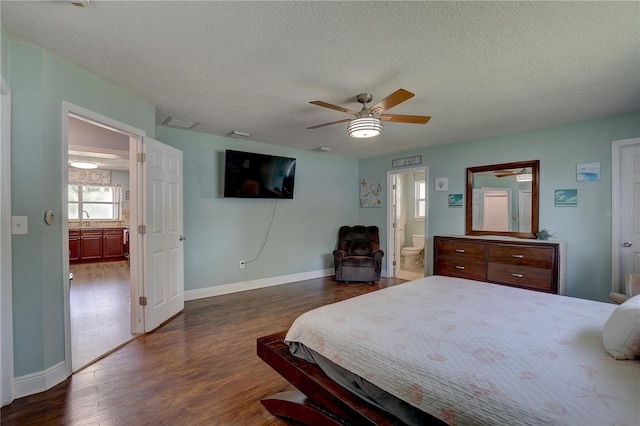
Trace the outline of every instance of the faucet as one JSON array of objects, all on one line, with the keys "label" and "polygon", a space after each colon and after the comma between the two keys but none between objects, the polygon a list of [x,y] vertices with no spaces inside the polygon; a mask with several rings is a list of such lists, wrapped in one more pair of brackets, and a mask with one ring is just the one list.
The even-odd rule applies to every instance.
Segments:
[{"label": "faucet", "polygon": [[80,227],[82,227],[82,220],[84,216],[85,213],[88,220],[89,218],[90,220],[89,226],[91,227],[93,226],[92,224],[93,220],[91,219],[89,214],[86,210],[82,210],[82,212],[80,220]]}]

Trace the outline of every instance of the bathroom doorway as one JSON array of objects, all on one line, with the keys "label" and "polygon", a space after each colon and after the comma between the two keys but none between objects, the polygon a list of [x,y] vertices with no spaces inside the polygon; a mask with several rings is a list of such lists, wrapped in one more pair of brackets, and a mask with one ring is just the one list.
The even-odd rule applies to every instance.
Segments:
[{"label": "bathroom doorway", "polygon": [[390,188],[388,200],[388,245],[387,270],[389,276],[410,280],[418,279],[426,275],[427,252],[425,238],[427,234],[428,212],[428,167],[419,167],[393,172],[388,172],[388,188]]},{"label": "bathroom doorway", "polygon": [[[135,338],[132,329],[129,227],[130,223],[130,135],[114,128],[74,113],[69,113],[67,119],[68,136],[67,140],[68,182],[66,218],[69,230],[69,316],[72,372],[77,372]],[[82,162],[93,165],[92,170],[74,167],[75,162]]]}]

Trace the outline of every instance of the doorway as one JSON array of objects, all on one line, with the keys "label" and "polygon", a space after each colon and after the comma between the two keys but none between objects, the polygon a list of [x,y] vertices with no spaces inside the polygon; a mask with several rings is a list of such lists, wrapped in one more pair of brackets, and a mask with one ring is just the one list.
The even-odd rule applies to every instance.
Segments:
[{"label": "doorway", "polygon": [[[141,326],[143,313],[138,305],[131,303],[142,290],[137,287],[145,285],[138,275],[139,267],[138,245],[135,234],[124,235],[126,227],[134,229],[137,225],[137,200],[134,194],[139,180],[135,160],[144,132],[81,107],[63,101],[62,121],[63,135],[62,183],[64,188],[62,204],[63,260],[63,273],[70,278],[65,283],[65,346],[66,374],[70,375],[106,355],[135,337]],[[106,200],[93,198],[93,193],[88,199],[93,209],[79,208],[77,187],[75,194],[68,189],[75,179],[88,186],[120,193],[104,205],[97,205]],[[70,160],[80,160],[98,164],[99,168],[88,170],[78,179],[79,171],[69,167]],[[88,259],[79,253],[83,229],[87,231]],[[104,221],[104,209],[115,209],[119,202],[118,216]],[[122,210],[128,210],[130,215],[122,214]],[[110,172],[98,172],[101,168]],[[118,312],[116,321],[114,311]]]},{"label": "doorway", "polygon": [[129,267],[130,185],[130,168],[129,163],[130,135],[71,112],[68,116],[67,158],[68,166],[67,220],[69,228],[69,302],[72,360],[72,371],[76,372],[136,337],[131,331],[131,283]]},{"label": "doorway", "polygon": [[[388,188],[390,188],[390,195],[388,199],[388,225],[387,270],[389,276],[410,280],[418,279],[426,275],[426,267],[427,251],[425,243],[427,232],[428,210],[428,167],[418,167],[395,172],[388,172]],[[418,246],[414,248],[414,241]]]}]

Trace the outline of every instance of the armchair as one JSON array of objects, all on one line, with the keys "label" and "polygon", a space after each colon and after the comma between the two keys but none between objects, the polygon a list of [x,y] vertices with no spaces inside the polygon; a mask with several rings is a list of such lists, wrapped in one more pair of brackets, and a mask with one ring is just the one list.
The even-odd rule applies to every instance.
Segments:
[{"label": "armchair", "polygon": [[629,273],[625,275],[625,294],[613,292],[609,293],[609,297],[614,303],[621,304],[627,299],[640,293],[640,273]]},{"label": "armchair", "polygon": [[336,280],[340,282],[368,282],[372,283],[380,279],[381,270],[384,251],[379,248],[379,231],[377,226],[369,226],[358,225],[354,226],[343,226],[339,229],[337,249],[333,251]]}]

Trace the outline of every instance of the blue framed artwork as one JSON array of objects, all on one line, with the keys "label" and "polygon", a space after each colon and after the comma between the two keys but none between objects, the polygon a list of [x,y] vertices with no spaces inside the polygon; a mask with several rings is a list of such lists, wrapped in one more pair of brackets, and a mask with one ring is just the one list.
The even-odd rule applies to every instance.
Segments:
[{"label": "blue framed artwork", "polygon": [[555,189],[555,207],[577,207],[578,203],[578,196],[577,189]]},{"label": "blue framed artwork", "polygon": [[463,207],[463,194],[449,194],[448,199],[448,207],[451,208],[459,208]]},{"label": "blue framed artwork", "polygon": [[600,181],[600,162],[591,162],[589,163],[577,163],[577,172],[576,177],[577,181],[581,182],[586,181]]}]

